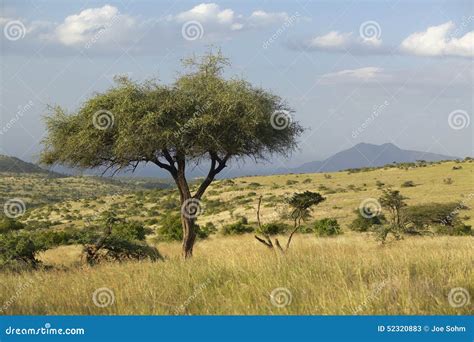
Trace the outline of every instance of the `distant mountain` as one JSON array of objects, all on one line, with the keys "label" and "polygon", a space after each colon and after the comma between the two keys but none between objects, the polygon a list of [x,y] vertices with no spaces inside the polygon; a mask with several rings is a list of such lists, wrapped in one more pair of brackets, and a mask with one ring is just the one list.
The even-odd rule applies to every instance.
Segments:
[{"label": "distant mountain", "polygon": [[378,167],[393,163],[414,162],[418,160],[423,160],[431,162],[445,160],[454,160],[459,158],[444,155],[426,152],[407,150],[403,150],[391,143],[379,145],[364,143],[359,143],[351,148],[337,153],[330,157],[322,161],[315,161],[306,163],[296,168],[290,169],[279,169],[277,173],[286,173],[290,172],[297,173],[306,173],[329,172],[344,170],[353,168],[374,167]]},{"label": "distant mountain", "polygon": [[36,173],[47,174],[54,177],[59,177],[64,176],[59,173],[46,170],[37,165],[32,163],[26,162],[18,158],[4,155],[0,155],[0,173],[4,172],[11,173]]}]

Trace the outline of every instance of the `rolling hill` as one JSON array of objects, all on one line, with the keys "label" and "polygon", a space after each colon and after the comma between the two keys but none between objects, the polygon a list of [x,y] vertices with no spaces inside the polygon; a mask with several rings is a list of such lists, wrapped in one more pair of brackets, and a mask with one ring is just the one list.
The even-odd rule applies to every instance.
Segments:
[{"label": "rolling hill", "polygon": [[404,150],[391,143],[379,145],[364,143],[359,143],[351,148],[341,151],[322,161],[315,161],[306,163],[296,168],[290,169],[279,169],[277,173],[286,173],[290,172],[295,173],[331,172],[344,170],[348,169],[370,167],[378,167],[394,163],[402,163],[415,162],[418,160],[424,160],[430,162],[434,162],[444,160],[454,160],[459,158],[433,153],[409,150]]}]

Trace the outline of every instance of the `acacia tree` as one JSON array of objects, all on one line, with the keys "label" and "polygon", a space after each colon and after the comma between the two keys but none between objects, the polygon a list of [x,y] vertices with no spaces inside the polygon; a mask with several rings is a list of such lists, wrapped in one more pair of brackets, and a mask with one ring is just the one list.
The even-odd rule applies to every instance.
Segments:
[{"label": "acacia tree", "polygon": [[[220,52],[214,53],[212,51],[201,57],[192,57],[182,62],[188,71],[182,74],[171,84],[167,85],[154,81],[138,83],[126,78],[118,78],[114,87],[89,99],[74,114],[67,114],[61,107],[53,107],[52,112],[46,119],[48,136],[43,140],[44,148],[40,160],[47,165],[59,164],[83,168],[102,168],[116,172],[130,168],[134,170],[141,163],[152,163],[169,172],[176,183],[180,196],[183,233],[182,253],[185,258],[191,257],[196,236],[195,222],[199,201],[218,173],[224,169],[232,159],[251,158],[257,160],[264,159],[273,154],[287,154],[296,148],[296,139],[302,132],[302,127],[291,119],[292,110],[279,96],[257,87],[240,78],[225,79],[223,75],[224,68],[230,64]],[[209,164],[209,171],[199,186],[192,193],[186,175],[186,167],[191,163],[199,163],[204,161]]]}]

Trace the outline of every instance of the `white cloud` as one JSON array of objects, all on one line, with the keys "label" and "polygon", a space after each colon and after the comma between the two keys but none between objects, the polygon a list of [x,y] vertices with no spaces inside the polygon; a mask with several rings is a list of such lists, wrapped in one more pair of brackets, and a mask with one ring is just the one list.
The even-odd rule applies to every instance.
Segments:
[{"label": "white cloud", "polygon": [[422,32],[416,32],[407,37],[401,44],[400,48],[403,52],[423,56],[449,56],[470,57],[474,57],[474,31],[469,32],[459,38],[454,37],[450,35],[455,26],[453,22],[449,21],[449,22],[436,26],[432,26]]},{"label": "white cloud", "polygon": [[370,66],[356,69],[349,69],[343,70],[336,72],[325,74],[321,77],[323,81],[333,82],[337,82],[370,81],[378,81],[387,80],[391,75],[386,74],[382,68]]},{"label": "white cloud", "polygon": [[[284,12],[273,13],[261,10],[255,11],[249,15],[237,14],[232,8],[223,8],[214,3],[202,3],[185,11],[163,17],[146,19],[119,12],[117,7],[110,5],[94,8],[88,8],[78,13],[67,16],[59,23],[44,21],[33,21],[21,20],[26,32],[25,38],[12,44],[7,42],[6,51],[12,51],[24,53],[30,49],[37,50],[40,46],[47,45],[48,49],[42,50],[51,53],[69,53],[71,47],[82,49],[87,49],[87,53],[109,53],[129,49],[136,53],[154,51],[176,45],[190,43],[183,36],[183,28],[186,23],[194,22],[201,31],[198,37],[204,43],[215,42],[230,39],[240,31],[255,30],[282,24],[290,17]],[[4,26],[10,21],[20,19],[0,17],[0,25]]]},{"label": "white cloud", "polygon": [[266,26],[281,23],[286,21],[289,19],[289,15],[285,12],[267,12],[260,10],[253,12],[248,19],[248,23],[252,26]]},{"label": "white cloud", "polygon": [[57,26],[54,32],[55,37],[63,44],[67,46],[75,46],[89,42],[99,35],[101,44],[109,43],[112,40],[123,41],[126,37],[136,26],[136,20],[129,16],[120,14],[117,8],[109,5],[106,5],[100,8],[92,8],[84,10],[78,14],[72,15],[65,18],[64,22]]},{"label": "white cloud", "polygon": [[350,40],[352,33],[340,33],[337,31],[331,31],[325,35],[316,37],[311,40],[309,44],[310,46],[322,48],[331,48],[338,47],[342,48],[347,46]]},{"label": "white cloud", "polygon": [[293,44],[299,47],[308,50],[313,50],[333,52],[340,52],[349,51],[356,54],[377,53],[375,54],[385,53],[386,51],[382,46],[382,40],[377,37],[363,37],[359,35],[356,35],[352,32],[347,32],[331,31],[325,34],[316,36],[308,40],[298,44]]}]

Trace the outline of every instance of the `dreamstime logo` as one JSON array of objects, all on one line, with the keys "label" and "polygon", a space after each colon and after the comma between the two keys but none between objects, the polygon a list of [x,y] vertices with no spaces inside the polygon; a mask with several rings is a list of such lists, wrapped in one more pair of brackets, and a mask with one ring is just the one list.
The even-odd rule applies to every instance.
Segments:
[{"label": "dreamstime logo", "polygon": [[361,133],[365,131],[379,115],[383,113],[383,112],[388,106],[390,104],[388,100],[385,100],[382,104],[377,106],[375,105],[373,106],[373,110],[370,116],[366,118],[366,119],[357,129],[353,130],[352,134],[352,138],[356,139]]},{"label": "dreamstime logo", "polygon": [[4,125],[0,130],[0,135],[2,135],[8,132],[8,130],[12,128],[27,112],[31,110],[31,109],[34,105],[33,101],[30,100],[29,102],[24,105],[19,105],[15,116]]},{"label": "dreamstime logo", "polygon": [[279,111],[277,111],[272,114],[270,120],[270,122],[273,128],[277,130],[283,130],[287,128],[288,128],[292,121],[292,118],[289,111],[283,110]]},{"label": "dreamstime logo", "polygon": [[371,198],[367,198],[360,203],[359,207],[359,211],[361,215],[365,218],[369,219],[379,215],[380,214],[382,209],[381,205],[377,199]]},{"label": "dreamstime logo", "polygon": [[110,128],[114,125],[114,116],[112,112],[105,110],[100,110],[96,112],[95,112],[93,116],[93,123],[94,127],[100,130],[106,130]]},{"label": "dreamstime logo", "polygon": [[25,203],[21,199],[17,198],[13,198],[6,201],[4,205],[4,212],[7,217],[12,218],[17,218],[21,216],[25,213],[26,209]]},{"label": "dreamstime logo", "polygon": [[365,40],[379,40],[381,36],[381,28],[377,21],[365,21],[360,25],[359,30],[360,37]]},{"label": "dreamstime logo", "polygon": [[469,126],[470,122],[470,118],[468,113],[466,111],[458,109],[450,113],[448,117],[448,123],[451,128],[455,130],[460,130],[465,128]]},{"label": "dreamstime logo", "polygon": [[274,42],[289,28],[296,22],[297,22],[300,16],[299,12],[295,12],[291,17],[287,18],[281,27],[276,30],[272,36],[265,41],[262,45],[263,49],[267,49]]},{"label": "dreamstime logo", "polygon": [[272,304],[276,307],[281,308],[285,307],[291,304],[292,300],[292,294],[290,290],[286,288],[280,287],[282,288],[276,288],[271,292],[270,296],[270,300]]},{"label": "dreamstime logo", "polygon": [[185,200],[181,207],[181,212],[185,217],[189,219],[193,219],[202,214],[203,210],[204,210],[202,204],[200,200],[195,198],[191,198],[186,200]]},{"label": "dreamstime logo", "polygon": [[199,284],[194,290],[193,294],[181,305],[176,307],[175,309],[175,313],[178,314],[183,314],[186,310],[186,309],[197,297],[200,294],[204,291],[211,282],[211,281],[212,280],[208,279],[203,283]]},{"label": "dreamstime logo", "polygon": [[460,287],[456,287],[458,288],[452,288],[449,293],[448,296],[448,301],[451,307],[456,308],[460,308],[469,304],[470,302],[470,295],[467,289]]},{"label": "dreamstime logo", "polygon": [[14,21],[10,21],[5,25],[4,30],[4,34],[7,40],[14,41],[24,38],[26,34],[26,29],[24,25],[21,21],[17,20],[12,20]]},{"label": "dreamstime logo", "polygon": [[104,288],[99,288],[95,290],[92,296],[92,300],[94,304],[98,307],[102,308],[113,305],[115,301],[115,297],[113,292],[110,288],[102,287]]},{"label": "dreamstime logo", "polygon": [[189,41],[192,41],[197,40],[202,38],[204,34],[204,29],[202,25],[199,21],[191,20],[193,21],[188,21],[184,23],[181,30],[183,38]]}]

